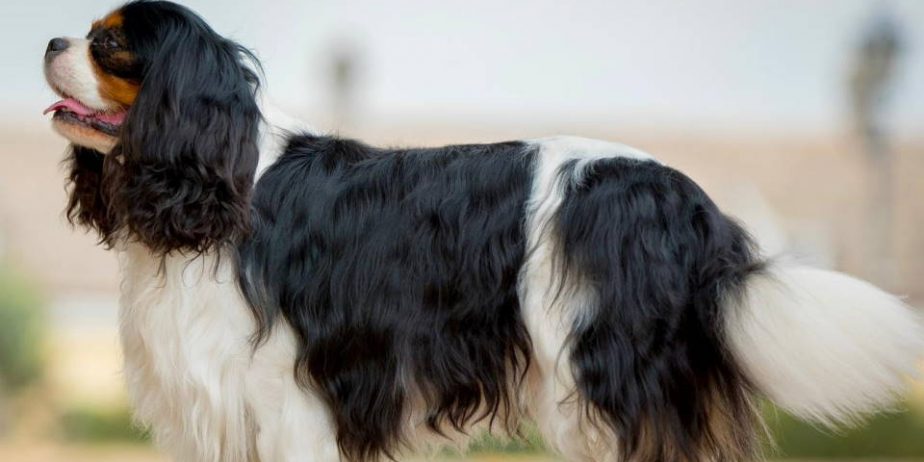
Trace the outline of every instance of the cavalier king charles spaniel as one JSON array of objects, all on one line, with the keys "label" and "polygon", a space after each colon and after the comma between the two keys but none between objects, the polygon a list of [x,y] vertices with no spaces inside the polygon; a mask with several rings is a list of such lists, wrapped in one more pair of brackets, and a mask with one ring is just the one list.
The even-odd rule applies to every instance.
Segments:
[{"label": "cavalier king charles spaniel", "polygon": [[721,211],[690,178],[636,149],[613,143],[570,137],[427,148],[387,149],[317,133],[267,106],[259,94],[260,66],[251,51],[217,33],[188,8],[165,1],[134,1],[93,23],[86,37],[51,39],[44,57],[46,80],[62,100],[51,106],[53,128],[71,142],[68,218],[97,232],[101,243],[119,254],[122,275],[120,328],[126,378],[136,419],[150,429],[157,444],[179,461],[220,462],[262,461],[369,462],[396,459],[443,444],[461,447],[481,432],[517,437],[525,426],[536,429],[549,448],[570,461],[739,461],[759,457],[763,429],[755,399],[765,397],[799,417],[834,426],[891,405],[915,372],[922,348],[922,328],[916,314],[896,298],[851,276],[764,259],[744,229]]}]

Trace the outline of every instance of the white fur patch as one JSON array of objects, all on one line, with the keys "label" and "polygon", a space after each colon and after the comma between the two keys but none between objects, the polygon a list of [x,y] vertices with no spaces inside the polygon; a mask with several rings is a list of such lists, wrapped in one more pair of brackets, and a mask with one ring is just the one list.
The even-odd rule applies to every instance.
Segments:
[{"label": "white fur patch", "polygon": [[767,275],[754,276],[747,282],[745,297],[727,307],[727,334],[734,354],[761,391],[776,403],[798,416],[826,424],[849,423],[861,415],[890,406],[906,387],[908,377],[918,374],[924,346],[924,330],[919,317],[898,299],[865,282],[839,273],[803,267],[776,267]]},{"label": "white fur patch", "polygon": [[68,96],[75,98],[88,107],[98,111],[104,111],[113,109],[113,104],[105,99],[99,92],[99,83],[95,73],[89,48],[90,40],[75,38],[68,38],[69,46],[45,66],[45,75],[48,82],[55,90]]},{"label": "white fur patch", "polygon": [[280,323],[268,340],[254,352],[249,339],[255,327],[249,307],[239,291],[231,255],[208,255],[189,259],[179,255],[168,255],[162,270],[143,246],[132,244],[120,252],[124,280],[122,286],[121,336],[125,359],[125,373],[136,419],[152,429],[156,443],[178,461],[222,462],[271,461],[302,461],[306,455],[319,462],[338,462],[339,458],[333,426],[326,405],[314,394],[299,387],[294,380],[293,369],[296,353],[296,340],[286,323]]},{"label": "white fur patch", "polygon": [[140,245],[132,244],[120,254],[123,277],[121,304],[121,336],[125,359],[125,372],[136,418],[152,428],[156,443],[178,460],[243,462],[251,459],[253,422],[248,421],[244,379],[251,365],[251,353],[248,338],[253,327],[247,308],[237,289],[231,258],[225,255],[214,274],[215,256],[206,256],[189,259],[179,255],[167,256],[161,272],[157,261]]},{"label": "white fur patch", "polygon": [[293,377],[297,345],[295,337],[288,324],[280,319],[269,339],[254,353],[252,365],[245,378],[247,392],[248,406],[255,422],[256,443],[259,460],[265,462],[298,462],[308,459],[320,462],[340,462],[339,450],[337,446],[335,426],[326,405],[319,396],[298,386]]}]

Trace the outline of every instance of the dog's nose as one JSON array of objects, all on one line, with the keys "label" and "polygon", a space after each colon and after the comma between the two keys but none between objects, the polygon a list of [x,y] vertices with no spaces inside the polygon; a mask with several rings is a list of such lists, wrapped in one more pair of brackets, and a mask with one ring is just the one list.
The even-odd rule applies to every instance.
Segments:
[{"label": "dog's nose", "polygon": [[69,45],[69,41],[64,38],[58,37],[50,40],[46,49],[45,55],[46,59],[58,54],[62,52],[67,49]]}]

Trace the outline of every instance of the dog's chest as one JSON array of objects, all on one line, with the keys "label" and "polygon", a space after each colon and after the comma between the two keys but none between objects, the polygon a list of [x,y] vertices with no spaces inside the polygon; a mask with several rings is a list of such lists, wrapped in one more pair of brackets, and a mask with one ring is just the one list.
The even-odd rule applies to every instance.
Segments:
[{"label": "dog's chest", "polygon": [[245,376],[252,360],[249,338],[254,323],[236,285],[230,257],[217,260],[211,256],[189,258],[168,256],[161,265],[144,250],[130,246],[120,256],[123,276],[120,331],[124,355],[126,379],[136,418],[151,428],[158,442],[180,460],[247,460],[252,449],[252,425],[247,418],[245,392]]}]

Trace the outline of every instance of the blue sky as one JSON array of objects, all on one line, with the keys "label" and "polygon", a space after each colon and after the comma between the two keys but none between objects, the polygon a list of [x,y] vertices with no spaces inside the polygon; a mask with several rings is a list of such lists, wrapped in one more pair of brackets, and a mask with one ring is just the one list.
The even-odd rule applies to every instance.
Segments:
[{"label": "blue sky", "polygon": [[[328,106],[330,49],[348,42],[362,59],[358,110],[370,117],[437,117],[491,121],[595,119],[636,124],[759,130],[836,130],[845,124],[846,97],[845,80],[859,32],[876,11],[889,10],[901,24],[906,46],[889,116],[904,133],[921,133],[924,128],[924,0],[772,0],[622,1],[492,0],[390,1],[356,0],[250,1],[200,0],[185,3],[202,14],[217,30],[258,51],[267,72],[269,96],[291,111],[309,116],[324,113]],[[41,55],[50,36],[85,34],[89,22],[119,4],[110,0],[18,1],[5,5],[0,34],[3,49],[1,97],[7,110],[0,120],[20,124],[42,123],[40,111],[55,98],[45,87],[40,70]]]}]

